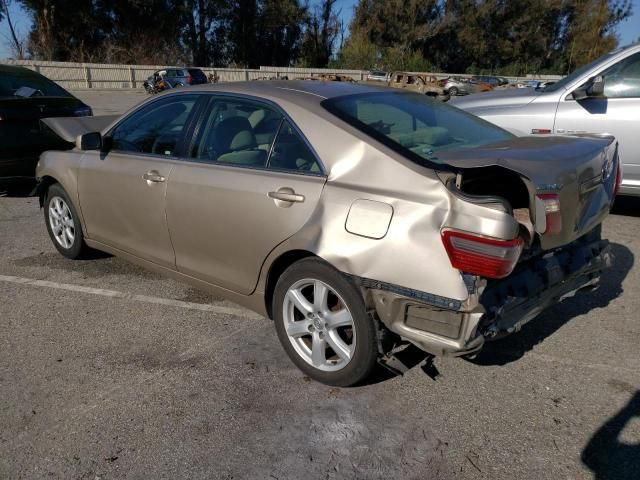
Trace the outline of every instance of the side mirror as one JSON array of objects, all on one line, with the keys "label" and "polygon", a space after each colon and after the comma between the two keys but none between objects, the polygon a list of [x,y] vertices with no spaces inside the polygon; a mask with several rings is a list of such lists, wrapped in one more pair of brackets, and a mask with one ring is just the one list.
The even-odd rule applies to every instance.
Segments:
[{"label": "side mirror", "polygon": [[596,98],[604,96],[604,91],[605,81],[603,76],[599,75],[592,78],[587,82],[583,85],[577,88],[572,94],[574,100],[582,100],[588,98]]},{"label": "side mirror", "polygon": [[91,132],[78,136],[76,141],[76,145],[80,150],[85,151],[98,150],[102,150],[103,143],[101,134],[98,132]]}]

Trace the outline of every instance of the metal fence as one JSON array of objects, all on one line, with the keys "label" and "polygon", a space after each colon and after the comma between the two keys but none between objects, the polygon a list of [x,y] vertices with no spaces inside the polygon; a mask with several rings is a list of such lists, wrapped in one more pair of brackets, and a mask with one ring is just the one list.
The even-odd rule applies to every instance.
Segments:
[{"label": "metal fence", "polygon": [[[40,73],[68,89],[100,89],[141,88],[144,81],[157,70],[166,69],[167,65],[135,65],[61,62],[25,60],[3,60],[2,63],[24,66]],[[207,76],[211,74],[218,77],[220,82],[246,81],[259,79],[278,78],[286,77],[290,79],[318,76],[324,74],[338,74],[348,76],[356,80],[364,80],[368,72],[360,70],[323,69],[286,67],[261,67],[259,69],[223,68],[199,67]],[[562,77],[556,76],[540,76],[528,75],[524,77],[505,77],[515,81],[537,79],[555,80]],[[432,72],[427,73],[440,78],[448,77],[452,74]],[[471,75],[455,75],[466,77]]]}]

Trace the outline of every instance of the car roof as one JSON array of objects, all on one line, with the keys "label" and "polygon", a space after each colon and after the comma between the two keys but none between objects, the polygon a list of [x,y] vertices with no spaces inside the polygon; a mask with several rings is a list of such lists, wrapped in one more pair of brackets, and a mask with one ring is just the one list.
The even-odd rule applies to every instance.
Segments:
[{"label": "car roof", "polygon": [[41,76],[37,72],[21,66],[17,66],[11,65],[0,64],[0,74],[4,74],[16,76]]},{"label": "car roof", "polygon": [[275,98],[290,101],[294,103],[301,98],[318,103],[326,99],[357,94],[380,92],[398,92],[398,90],[383,86],[366,85],[348,82],[304,80],[269,80],[263,81],[233,82],[201,85],[189,87],[189,91],[205,91],[234,93],[269,98]]}]

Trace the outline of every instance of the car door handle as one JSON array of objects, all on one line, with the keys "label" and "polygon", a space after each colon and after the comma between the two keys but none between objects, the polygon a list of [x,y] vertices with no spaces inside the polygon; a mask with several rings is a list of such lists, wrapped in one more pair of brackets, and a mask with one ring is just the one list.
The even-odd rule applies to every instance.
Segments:
[{"label": "car door handle", "polygon": [[268,193],[268,196],[273,199],[288,202],[297,202],[299,203],[304,202],[305,198],[304,195],[296,194],[294,190],[289,188],[283,188],[277,191],[272,191]]},{"label": "car door handle", "polygon": [[148,182],[158,183],[165,182],[166,178],[166,177],[159,174],[159,172],[153,170],[143,174],[143,179],[144,179]]}]

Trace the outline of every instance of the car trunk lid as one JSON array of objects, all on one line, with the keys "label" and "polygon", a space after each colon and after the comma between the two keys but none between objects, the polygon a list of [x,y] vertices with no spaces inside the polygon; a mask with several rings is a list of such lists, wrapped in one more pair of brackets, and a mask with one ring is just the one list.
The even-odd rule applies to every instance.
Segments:
[{"label": "car trunk lid", "polygon": [[[598,225],[610,210],[615,194],[618,163],[617,144],[613,137],[522,137],[473,149],[439,152],[439,160],[459,170],[462,176],[473,176],[475,170],[492,167],[500,167],[516,173],[521,177],[528,189],[530,220],[539,236],[542,248],[546,250],[570,243]],[[547,228],[549,216],[545,214],[545,199],[555,197],[559,203],[559,214],[561,218],[561,227],[555,232]],[[486,195],[491,194],[492,185],[484,185]]]}]

